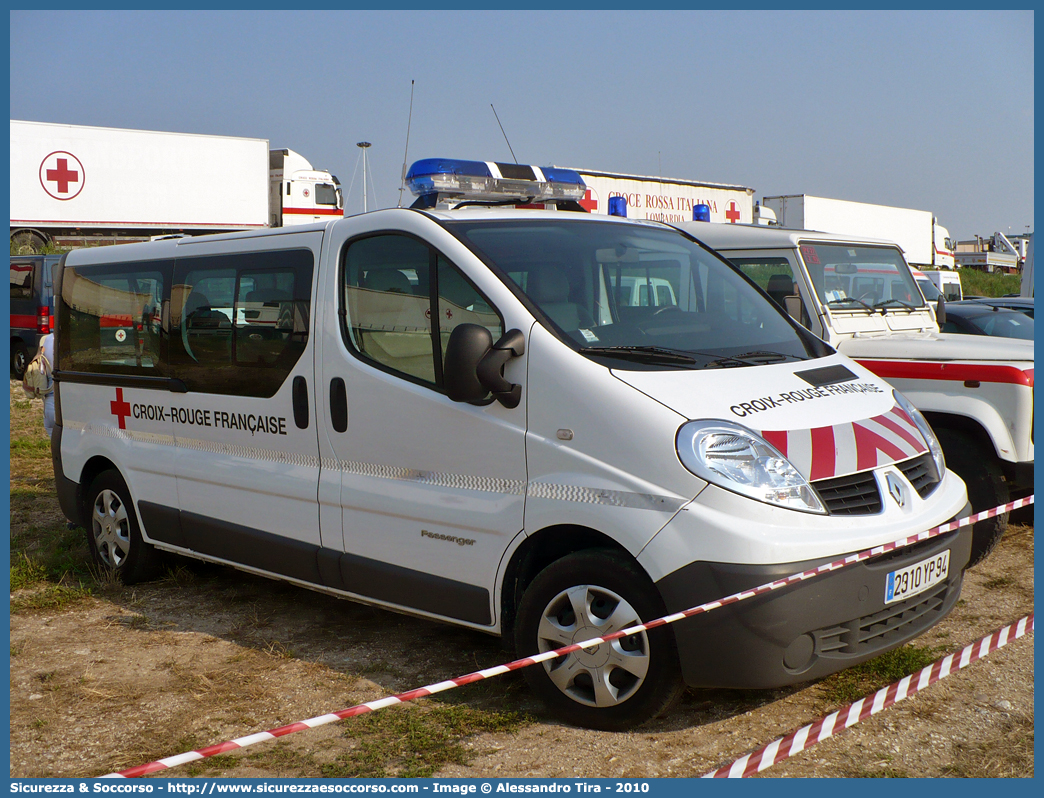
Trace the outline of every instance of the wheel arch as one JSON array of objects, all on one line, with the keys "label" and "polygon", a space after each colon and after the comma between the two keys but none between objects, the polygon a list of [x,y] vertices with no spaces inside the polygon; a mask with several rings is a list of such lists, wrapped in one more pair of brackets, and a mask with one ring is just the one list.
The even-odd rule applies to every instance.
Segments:
[{"label": "wheel arch", "polygon": [[993,438],[985,427],[976,419],[956,414],[928,411],[921,412],[933,430],[944,429],[962,433],[969,436],[979,446],[986,452],[990,453],[999,458],[999,454]]},{"label": "wheel arch", "polygon": [[90,486],[99,475],[108,470],[114,470],[126,481],[119,469],[110,459],[102,455],[95,455],[86,462],[81,470],[77,491],[77,505],[80,516],[78,520],[80,525],[86,528],[90,518],[90,510],[88,503],[90,498],[88,494]]},{"label": "wheel arch", "polygon": [[550,564],[572,553],[592,549],[605,549],[613,551],[634,562],[635,566],[644,571],[641,565],[629,551],[609,536],[591,528],[578,525],[562,524],[547,527],[528,536],[512,554],[505,569],[500,600],[501,634],[506,647],[513,646],[516,611],[524,591],[537,575]]}]

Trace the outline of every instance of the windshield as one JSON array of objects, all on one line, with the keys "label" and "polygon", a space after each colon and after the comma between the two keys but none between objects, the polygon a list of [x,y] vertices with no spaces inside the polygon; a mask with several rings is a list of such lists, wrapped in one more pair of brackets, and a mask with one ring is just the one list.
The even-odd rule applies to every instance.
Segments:
[{"label": "windshield", "polygon": [[[1025,315],[1014,311],[1002,310],[987,310],[981,313],[964,315],[964,320],[979,334],[1008,338],[1013,338],[1033,341],[1034,335],[1033,319]],[[956,324],[952,328],[949,322],[943,327],[943,332],[954,331],[960,331]]]},{"label": "windshield", "polygon": [[453,222],[446,225],[476,253],[507,276],[543,314],[553,332],[589,357],[611,359],[614,368],[707,368],[752,365],[813,357],[830,352],[810,336],[803,336],[767,298],[722,259],[680,233],[644,225],[589,221],[518,220]]},{"label": "windshield", "polygon": [[916,278],[916,282],[926,300],[930,302],[937,301],[942,295],[933,282],[928,277]]},{"label": "windshield", "polygon": [[924,307],[924,300],[899,250],[891,247],[861,246],[817,242],[800,242],[800,252],[820,301],[833,310],[866,310],[889,311]]}]

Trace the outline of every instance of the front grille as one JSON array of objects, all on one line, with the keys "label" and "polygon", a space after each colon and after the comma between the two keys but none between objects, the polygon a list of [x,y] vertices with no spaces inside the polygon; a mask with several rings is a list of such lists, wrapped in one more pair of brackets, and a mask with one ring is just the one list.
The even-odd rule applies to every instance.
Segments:
[{"label": "front grille", "polygon": [[818,630],[811,633],[815,639],[817,652],[822,655],[861,655],[886,648],[898,639],[908,637],[917,631],[909,627],[916,624],[919,629],[927,628],[936,622],[943,611],[948,592],[959,585],[959,580],[948,580],[933,590],[894,605],[890,605],[875,613],[838,625]]},{"label": "front grille", "polygon": [[926,453],[921,456],[896,465],[922,498],[928,497],[935,489],[939,483],[931,453]]},{"label": "front grille", "polygon": [[879,513],[882,509],[881,497],[873,470],[836,478],[815,481],[812,484],[823,500],[829,512],[835,515],[862,515]]}]

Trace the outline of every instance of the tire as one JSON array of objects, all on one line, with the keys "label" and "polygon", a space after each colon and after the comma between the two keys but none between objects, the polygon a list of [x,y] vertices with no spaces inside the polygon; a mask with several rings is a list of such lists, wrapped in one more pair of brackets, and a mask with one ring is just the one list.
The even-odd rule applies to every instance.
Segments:
[{"label": "tire", "polygon": [[[523,671],[532,689],[556,716],[573,725],[610,731],[620,731],[634,727],[667,711],[680,696],[683,686],[672,630],[664,626],[534,665]],[[530,656],[633,626],[662,616],[666,611],[653,584],[637,565],[612,550],[596,549],[571,554],[549,565],[530,583],[519,604],[516,627],[516,648],[520,656]]]},{"label": "tire", "polygon": [[21,230],[16,232],[11,236],[12,250],[12,254],[24,255],[31,254],[39,254],[48,242],[44,237],[34,231],[26,230]]},{"label": "tire", "polygon": [[[1010,494],[1005,478],[993,452],[987,451],[969,435],[951,430],[942,429],[936,433],[942,447],[948,468],[955,472],[965,482],[973,512],[980,512],[1010,502]],[[988,556],[1000,541],[1007,527],[1008,517],[1007,513],[974,524],[970,561],[966,568],[974,567]]]},{"label": "tire", "polygon": [[161,554],[142,539],[130,494],[120,474],[114,470],[107,470],[98,475],[91,484],[88,492],[85,517],[88,543],[94,564],[101,574],[109,574],[128,585],[148,580],[160,574]]},{"label": "tire", "polygon": [[11,373],[18,379],[22,378],[29,361],[28,349],[25,343],[20,341],[16,341],[12,343],[11,352]]}]

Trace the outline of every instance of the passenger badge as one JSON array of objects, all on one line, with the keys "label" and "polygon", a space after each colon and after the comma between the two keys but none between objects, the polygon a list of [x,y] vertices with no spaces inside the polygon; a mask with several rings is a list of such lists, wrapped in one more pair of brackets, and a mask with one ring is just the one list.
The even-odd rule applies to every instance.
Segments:
[{"label": "passenger badge", "polygon": [[890,494],[900,508],[904,507],[905,501],[905,490],[900,480],[895,474],[890,473],[886,475],[886,483]]}]

